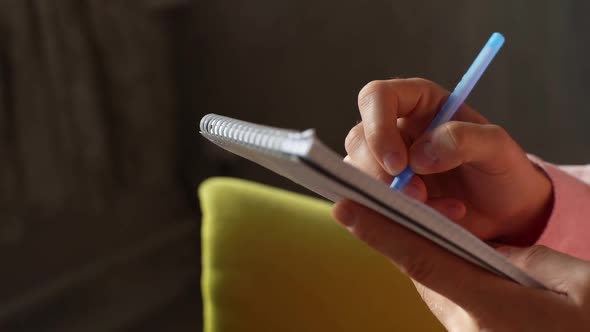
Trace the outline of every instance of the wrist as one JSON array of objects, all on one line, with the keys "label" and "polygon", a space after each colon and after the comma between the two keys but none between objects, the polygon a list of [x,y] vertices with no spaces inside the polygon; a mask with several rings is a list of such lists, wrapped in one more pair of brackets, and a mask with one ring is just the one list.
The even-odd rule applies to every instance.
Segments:
[{"label": "wrist", "polygon": [[543,232],[552,213],[554,201],[553,183],[545,171],[534,162],[532,164],[535,173],[530,186],[527,190],[528,194],[525,201],[530,202],[523,207],[519,214],[512,217],[512,221],[517,223],[521,226],[508,235],[500,239],[501,242],[512,245],[519,246],[529,246],[535,244]]}]

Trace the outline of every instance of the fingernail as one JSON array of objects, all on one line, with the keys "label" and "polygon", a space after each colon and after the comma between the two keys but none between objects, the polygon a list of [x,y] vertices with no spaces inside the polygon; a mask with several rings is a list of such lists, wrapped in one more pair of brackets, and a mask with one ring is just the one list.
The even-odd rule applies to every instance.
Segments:
[{"label": "fingernail", "polygon": [[452,219],[457,219],[461,218],[464,214],[465,212],[465,208],[463,205],[459,204],[450,204],[446,207],[447,213],[447,215]]},{"label": "fingernail", "polygon": [[435,150],[434,145],[430,141],[426,141],[415,148],[415,152],[413,158],[415,165],[422,168],[426,168],[432,166],[437,162],[439,158]]},{"label": "fingernail", "polygon": [[397,175],[403,169],[405,165],[402,164],[402,158],[400,153],[394,152],[390,152],[385,155],[383,159],[383,162],[387,172],[392,175]]},{"label": "fingernail", "polygon": [[348,227],[352,227],[356,224],[357,220],[357,217],[353,210],[349,207],[347,207],[339,206],[337,210],[336,211],[336,219],[344,226]]},{"label": "fingernail", "polygon": [[417,198],[420,194],[421,193],[419,188],[418,187],[414,182],[411,182],[401,191],[408,196],[413,198]]}]

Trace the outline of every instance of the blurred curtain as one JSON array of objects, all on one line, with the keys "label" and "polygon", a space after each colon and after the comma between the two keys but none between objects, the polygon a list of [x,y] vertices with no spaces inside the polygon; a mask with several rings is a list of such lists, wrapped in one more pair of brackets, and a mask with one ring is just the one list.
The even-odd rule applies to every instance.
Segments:
[{"label": "blurred curtain", "polygon": [[[320,2],[279,0],[203,0],[202,43],[207,51],[203,72],[208,84],[201,112],[218,112],[268,124],[303,129],[313,126],[327,143],[342,152],[344,137],[359,118],[356,103],[356,94],[369,80],[419,76],[432,79],[451,91],[492,32],[497,31],[504,33],[508,42],[467,101],[491,120],[505,127],[529,151],[552,161],[563,163],[590,162],[590,157],[583,155],[590,147],[590,137],[585,127],[590,119],[586,101],[588,88],[589,24],[585,16],[590,6],[586,2],[578,0],[552,1],[521,1],[511,2],[455,0],[442,2],[429,0],[405,1],[341,1],[329,0]],[[251,169],[247,163],[236,160],[231,172],[271,183],[289,184],[270,174]]]},{"label": "blurred curtain", "polygon": [[[110,329],[109,324],[123,323],[125,314],[131,315],[179,290],[182,285],[198,282],[198,248],[195,217],[190,221],[192,208],[179,176],[178,135],[179,103],[175,62],[178,38],[172,34],[180,12],[189,8],[189,2],[179,0],[103,1],[85,0],[33,1],[7,0],[0,4],[0,261],[3,271],[0,280],[0,323],[7,322],[24,330],[67,330]],[[117,310],[107,319],[98,319],[105,310]],[[153,258],[141,261],[144,254]]]}]

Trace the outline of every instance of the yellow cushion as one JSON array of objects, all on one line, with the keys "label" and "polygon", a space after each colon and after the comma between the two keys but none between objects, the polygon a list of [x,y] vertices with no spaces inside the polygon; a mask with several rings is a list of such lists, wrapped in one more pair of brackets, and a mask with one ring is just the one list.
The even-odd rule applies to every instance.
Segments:
[{"label": "yellow cushion", "polygon": [[428,310],[415,291],[410,281],[384,258],[356,240],[332,220],[330,213],[330,204],[325,201],[246,181],[228,178],[212,178],[201,184],[199,192],[203,215],[202,230],[202,290],[204,306],[205,332],[253,331],[439,331],[443,328]]}]

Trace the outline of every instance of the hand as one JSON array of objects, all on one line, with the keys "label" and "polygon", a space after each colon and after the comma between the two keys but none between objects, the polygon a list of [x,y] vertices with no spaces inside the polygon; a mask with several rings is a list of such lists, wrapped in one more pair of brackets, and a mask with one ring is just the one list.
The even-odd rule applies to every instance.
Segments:
[{"label": "hand", "polygon": [[350,201],[336,203],[333,215],[356,236],[387,257],[413,280],[420,294],[433,313],[449,331],[590,331],[590,263],[538,246],[525,249],[507,248],[501,250],[511,262],[545,285],[550,290],[542,290],[525,287],[496,276],[469,263],[371,210]]},{"label": "hand", "polygon": [[491,124],[482,116],[466,105],[461,106],[453,121],[447,123],[424,135],[426,129],[449,93],[434,83],[421,79],[395,79],[387,81],[375,81],[366,85],[359,94],[359,106],[362,122],[352,128],[345,141],[347,155],[345,160],[373,176],[388,183],[409,164],[416,174],[404,191],[414,198],[424,202],[464,227],[482,239],[520,245],[533,243],[539,233],[543,228],[551,208],[552,196],[551,183],[542,171],[532,164],[522,150],[501,127]]}]

